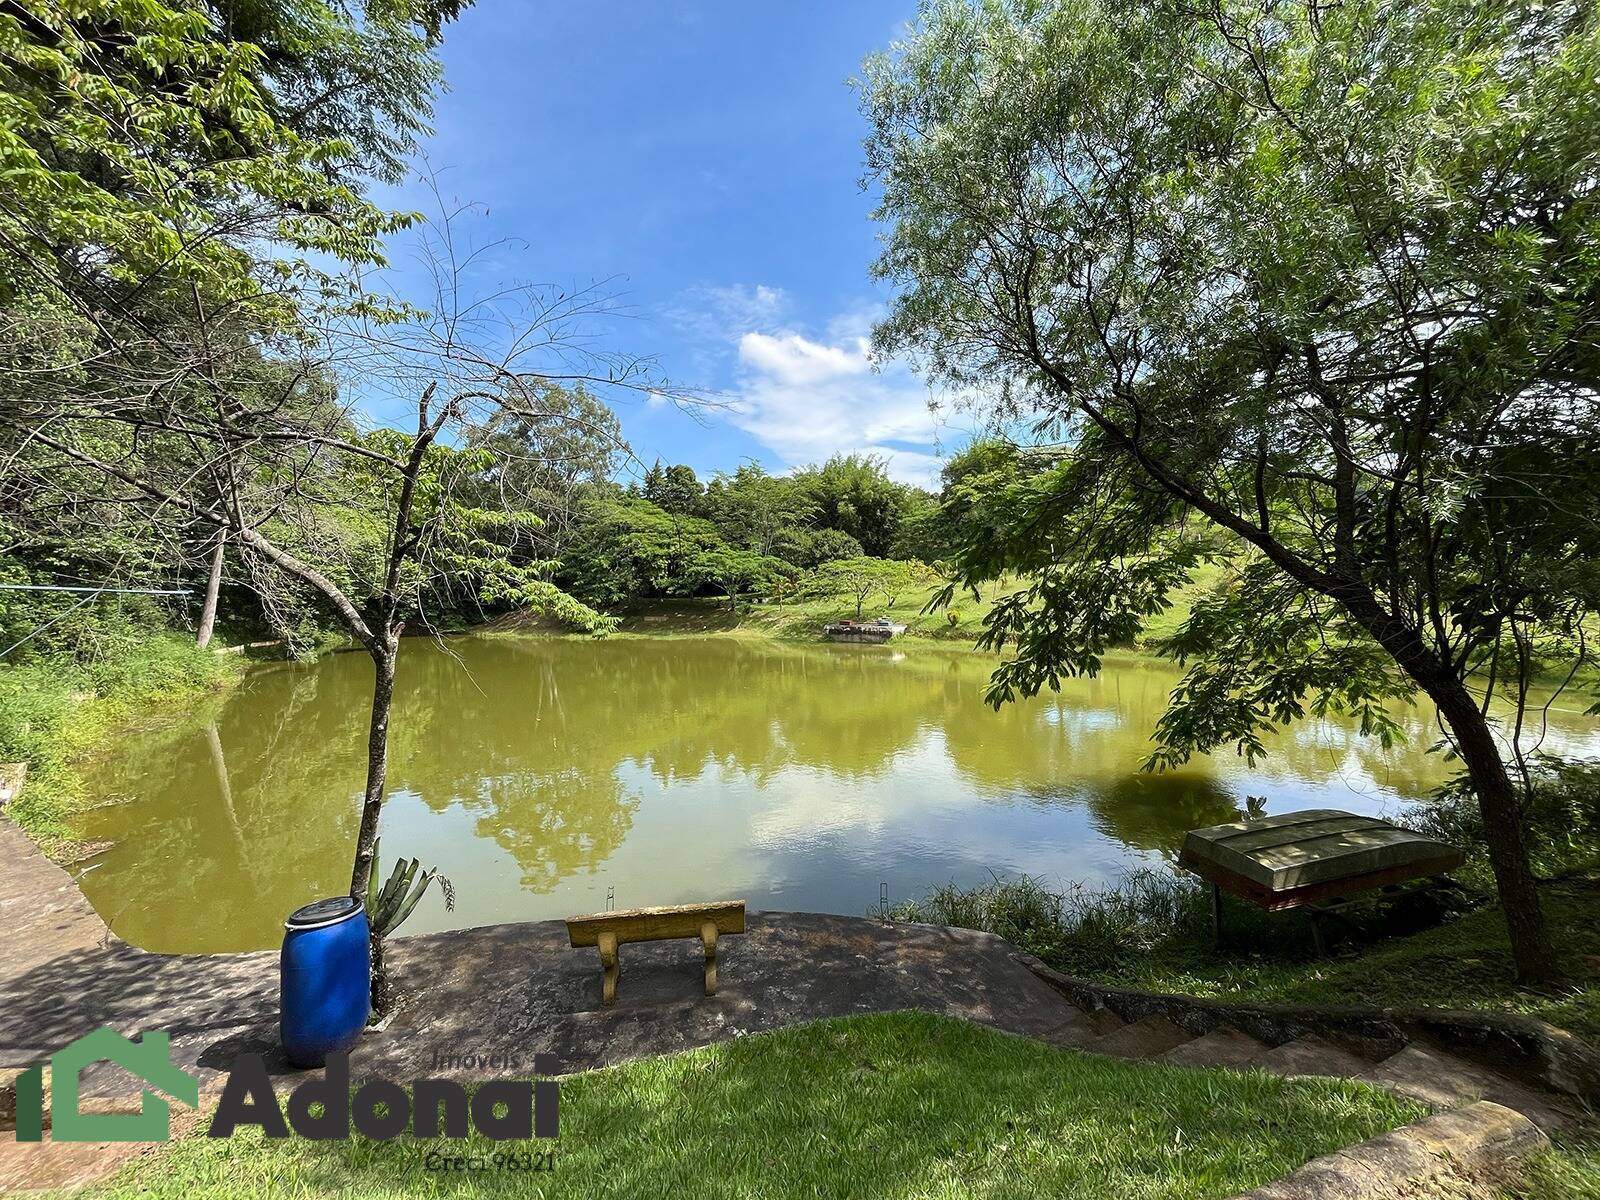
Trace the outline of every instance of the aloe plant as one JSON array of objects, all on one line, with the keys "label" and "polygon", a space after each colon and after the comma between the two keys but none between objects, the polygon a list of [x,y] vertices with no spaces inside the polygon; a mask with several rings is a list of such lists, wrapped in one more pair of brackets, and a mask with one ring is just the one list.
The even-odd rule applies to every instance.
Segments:
[{"label": "aloe plant", "polygon": [[434,867],[422,869],[417,858],[397,860],[382,888],[378,887],[380,841],[374,841],[373,856],[364,904],[370,927],[372,1020],[378,1022],[389,1014],[394,999],[385,962],[384,939],[406,921],[418,905],[432,882],[437,878],[449,912],[454,908],[454,889],[450,880]]},{"label": "aloe plant", "polygon": [[382,888],[378,887],[380,842],[375,842],[372,869],[369,878],[365,906],[373,938],[385,938],[406,921],[420,902],[431,882],[437,879],[444,896],[447,910],[454,911],[454,889],[449,879],[436,868],[421,869],[418,858],[397,860]]}]

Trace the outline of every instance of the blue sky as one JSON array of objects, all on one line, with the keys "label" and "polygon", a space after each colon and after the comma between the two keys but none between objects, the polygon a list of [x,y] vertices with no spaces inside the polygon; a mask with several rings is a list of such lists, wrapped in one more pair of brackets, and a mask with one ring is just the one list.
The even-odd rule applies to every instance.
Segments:
[{"label": "blue sky", "polygon": [[[867,275],[877,247],[871,196],[861,190],[863,120],[849,80],[867,54],[886,47],[914,12],[912,0],[798,3],[620,1],[559,4],[483,0],[449,28],[442,52],[449,89],[440,99],[426,157],[448,196],[488,207],[469,229],[475,239],[520,238],[529,245],[494,262],[504,279],[578,286],[606,279],[631,314],[604,327],[604,340],[623,350],[654,355],[674,383],[717,390],[722,407],[695,420],[672,406],[642,398],[617,402],[627,436],[641,459],[687,462],[704,476],[753,459],[776,472],[841,451],[869,450],[887,456],[897,478],[931,484],[943,454],[962,441],[959,431],[928,412],[928,389],[901,365],[870,369],[863,342],[889,294]],[[428,193],[413,185],[381,197],[396,206],[429,208]]]}]

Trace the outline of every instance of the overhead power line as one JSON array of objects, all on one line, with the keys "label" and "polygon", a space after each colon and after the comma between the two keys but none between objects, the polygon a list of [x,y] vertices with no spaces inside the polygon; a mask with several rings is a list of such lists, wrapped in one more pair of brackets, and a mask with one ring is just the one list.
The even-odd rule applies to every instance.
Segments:
[{"label": "overhead power line", "polygon": [[188,595],[190,589],[154,589],[51,585],[0,584],[0,590],[65,593],[83,593],[83,597],[46,622],[36,627],[23,637],[0,651],[1,660],[36,636],[50,628],[78,609],[103,594]]},{"label": "overhead power line", "polygon": [[190,594],[190,589],[119,588],[107,586],[93,587],[81,586],[0,584],[0,590],[15,591],[38,591],[100,594],[104,593],[115,594],[184,595]]}]

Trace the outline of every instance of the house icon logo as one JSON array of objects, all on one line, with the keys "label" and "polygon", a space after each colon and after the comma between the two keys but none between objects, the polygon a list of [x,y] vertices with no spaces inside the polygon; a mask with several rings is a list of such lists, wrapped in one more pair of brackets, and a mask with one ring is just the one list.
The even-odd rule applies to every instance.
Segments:
[{"label": "house icon logo", "polygon": [[[170,1104],[157,1091],[190,1107],[198,1107],[200,1085],[194,1076],[170,1064],[170,1035],[165,1032],[145,1033],[135,1042],[104,1026],[68,1044],[49,1059],[52,1085],[50,1109],[52,1140],[59,1142],[155,1142],[168,1140],[170,1129]],[[140,1113],[81,1113],[80,1108],[80,1075],[85,1068],[104,1059],[113,1062],[149,1085],[143,1092]],[[43,1066],[35,1066],[16,1078],[16,1139],[20,1142],[39,1142],[44,1128]]]}]

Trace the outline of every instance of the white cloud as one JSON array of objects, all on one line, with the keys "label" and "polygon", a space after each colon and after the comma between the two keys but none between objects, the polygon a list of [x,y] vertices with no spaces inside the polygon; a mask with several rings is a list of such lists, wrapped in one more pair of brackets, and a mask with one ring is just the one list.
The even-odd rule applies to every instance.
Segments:
[{"label": "white cloud", "polygon": [[768,331],[776,328],[787,305],[787,298],[782,289],[765,285],[736,285],[692,288],[682,294],[678,302],[665,311],[668,319],[706,341],[723,342],[731,330],[743,331],[752,330]]},{"label": "white cloud", "polygon": [[842,344],[819,343],[792,332],[777,336],[748,332],[739,341],[741,369],[737,397],[729,409],[729,419],[791,466],[823,461],[838,453],[867,453],[885,458],[892,478],[926,487],[935,486],[941,464],[938,454],[939,423],[924,385],[905,367],[892,363],[874,371],[866,341],[858,337]]},{"label": "white cloud", "polygon": [[858,306],[837,314],[828,322],[827,333],[830,338],[839,341],[861,338],[870,340],[875,325],[888,314],[885,305],[875,303]]},{"label": "white cloud", "polygon": [[758,440],[789,468],[822,461],[836,454],[865,453],[885,458],[892,478],[926,487],[938,486],[941,419],[930,406],[930,391],[903,363],[874,363],[870,342],[871,327],[884,313],[881,305],[865,304],[846,309],[809,331],[796,327],[788,296],[779,288],[761,284],[698,288],[686,293],[668,315],[709,353],[707,365],[732,372],[721,417]]},{"label": "white cloud", "polygon": [[782,384],[795,385],[817,384],[842,377],[863,374],[871,369],[870,348],[865,339],[857,338],[854,345],[842,347],[820,344],[793,333],[777,336],[748,331],[741,338],[739,344],[740,360]]}]

